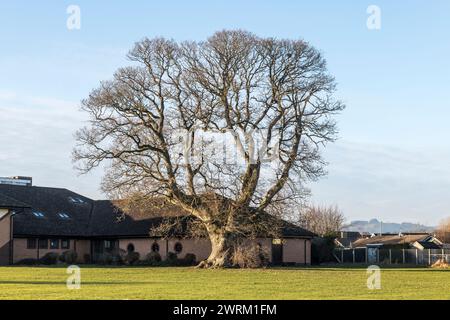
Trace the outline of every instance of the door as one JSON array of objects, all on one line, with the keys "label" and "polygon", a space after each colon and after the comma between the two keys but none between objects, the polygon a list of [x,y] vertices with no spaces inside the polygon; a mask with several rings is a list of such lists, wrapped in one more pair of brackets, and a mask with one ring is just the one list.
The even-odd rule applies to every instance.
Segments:
[{"label": "door", "polygon": [[373,247],[368,247],[367,249],[367,253],[368,263],[377,263],[378,261],[377,262],[378,250],[380,249]]},{"label": "door", "polygon": [[275,265],[281,265],[283,262],[283,244],[281,239],[273,239],[272,242],[272,264]]},{"label": "door", "polygon": [[91,242],[92,250],[91,259],[93,263],[95,263],[99,262],[104,251],[104,249],[103,240],[92,240]]},{"label": "door", "polygon": [[93,240],[91,241],[92,249],[92,262],[95,263],[101,261],[104,257],[105,254],[114,255],[114,254],[118,254],[119,244],[118,240],[112,239],[103,239],[101,240]]}]

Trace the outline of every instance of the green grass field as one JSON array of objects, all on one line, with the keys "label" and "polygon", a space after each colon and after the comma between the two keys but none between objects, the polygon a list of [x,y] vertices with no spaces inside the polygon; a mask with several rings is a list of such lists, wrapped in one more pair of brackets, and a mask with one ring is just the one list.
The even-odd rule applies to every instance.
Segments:
[{"label": "green grass field", "polygon": [[81,270],[81,290],[68,290],[66,286],[66,269],[62,267],[0,267],[0,299],[450,299],[450,270],[443,270],[419,268],[404,269],[396,268],[387,268],[381,270],[381,290],[369,290],[366,285],[367,277],[365,268],[329,268],[322,267],[300,268],[280,268],[249,270],[203,270],[192,268],[97,267],[84,266]]}]

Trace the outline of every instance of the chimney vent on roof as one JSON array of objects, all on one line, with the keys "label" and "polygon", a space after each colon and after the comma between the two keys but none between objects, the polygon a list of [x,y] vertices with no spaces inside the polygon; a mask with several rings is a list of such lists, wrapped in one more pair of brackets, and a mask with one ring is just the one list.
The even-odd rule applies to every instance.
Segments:
[{"label": "chimney vent on roof", "polygon": [[0,177],[0,184],[14,185],[21,186],[32,186],[32,177],[18,176],[14,176],[10,177]]}]

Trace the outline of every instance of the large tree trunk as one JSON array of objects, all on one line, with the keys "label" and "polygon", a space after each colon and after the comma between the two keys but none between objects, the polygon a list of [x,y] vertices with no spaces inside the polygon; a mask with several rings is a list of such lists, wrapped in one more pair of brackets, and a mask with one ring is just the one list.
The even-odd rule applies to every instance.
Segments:
[{"label": "large tree trunk", "polygon": [[237,243],[235,235],[229,232],[217,232],[209,230],[209,236],[211,243],[211,252],[208,258],[200,263],[198,266],[200,268],[224,268],[233,266],[233,262],[232,260],[234,251]]}]

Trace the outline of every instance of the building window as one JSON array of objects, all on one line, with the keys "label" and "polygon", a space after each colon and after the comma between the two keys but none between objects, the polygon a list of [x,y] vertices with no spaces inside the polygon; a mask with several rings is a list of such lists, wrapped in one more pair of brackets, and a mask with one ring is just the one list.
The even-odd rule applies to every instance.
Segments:
[{"label": "building window", "polygon": [[39,239],[38,243],[39,249],[48,249],[48,239]]},{"label": "building window", "polygon": [[106,249],[110,249],[112,246],[112,242],[109,240],[105,240],[104,242],[104,246]]},{"label": "building window", "polygon": [[127,248],[127,252],[130,253],[134,252],[135,250],[134,244],[130,243],[131,244],[128,244]]},{"label": "building window", "polygon": [[174,248],[175,252],[177,253],[181,253],[183,248],[182,244],[180,242],[176,242],[178,243],[175,243]]},{"label": "building window", "polygon": [[151,248],[152,252],[159,252],[160,248],[158,243],[155,242],[153,243]]},{"label": "building window", "polygon": [[57,239],[51,239],[50,242],[50,249],[59,249],[59,240]]},{"label": "building window", "polygon": [[61,242],[61,249],[69,249],[70,247],[70,240],[66,239],[62,239]]},{"label": "building window", "polygon": [[84,204],[85,202],[84,200],[78,197],[73,197],[69,196],[68,198],[70,202],[74,203],[75,204]]},{"label": "building window", "polygon": [[37,242],[36,238],[28,238],[27,241],[27,249],[36,249],[36,246]]},{"label": "building window", "polygon": [[282,243],[282,239],[272,239],[272,244],[277,245],[281,245]]},{"label": "building window", "polygon": [[32,212],[35,217],[40,218],[44,218],[45,216],[43,212],[38,211],[34,211]]},{"label": "building window", "polygon": [[61,219],[66,220],[70,219],[70,216],[68,214],[64,213],[58,213],[58,215]]}]

